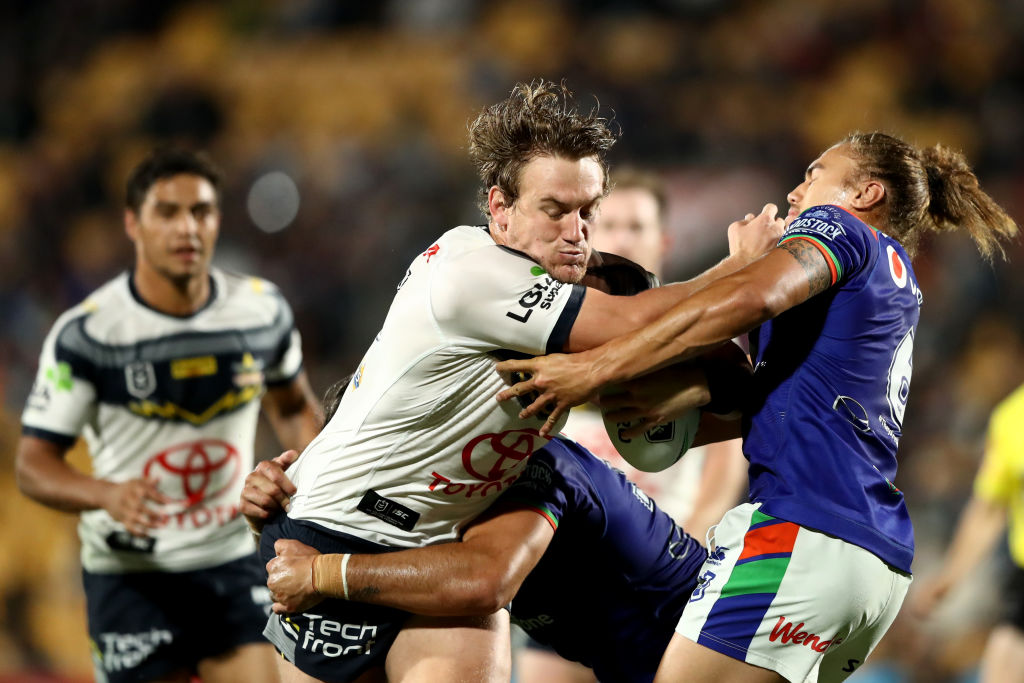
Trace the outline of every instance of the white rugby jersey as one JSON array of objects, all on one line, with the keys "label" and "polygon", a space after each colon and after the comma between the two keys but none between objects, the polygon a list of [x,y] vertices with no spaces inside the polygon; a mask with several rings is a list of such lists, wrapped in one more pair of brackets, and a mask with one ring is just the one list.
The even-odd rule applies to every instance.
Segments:
[{"label": "white rugby jersey", "polygon": [[223,564],[255,550],[238,507],[245,476],[253,469],[253,447],[260,400],[267,385],[290,382],[302,368],[300,341],[290,309],[275,286],[265,280],[212,270],[210,302],[195,314],[181,318],[155,311],[140,300],[127,272],[109,282],[59,318],[44,343],[36,380],[22,417],[23,433],[70,446],[81,433],[90,450],[94,477],[119,482],[139,477],[155,477],[172,503],[159,507],[163,523],[146,538],[133,537],[103,509],[82,512],[79,526],[83,567],[91,572],[110,573],[147,570],[181,571]]},{"label": "white rugby jersey", "polygon": [[535,355],[562,350],[582,303],[585,287],[557,282],[535,262],[522,253],[496,245],[484,227],[460,226],[449,231],[413,261],[399,288],[382,328],[363,358],[334,417],[288,472],[298,489],[288,515],[381,544],[406,547],[456,539],[461,526],[485,509],[523,470],[529,456],[548,441],[537,434],[543,419],[519,420],[517,401],[499,403],[494,397],[505,384],[493,368],[498,359],[524,354]]}]

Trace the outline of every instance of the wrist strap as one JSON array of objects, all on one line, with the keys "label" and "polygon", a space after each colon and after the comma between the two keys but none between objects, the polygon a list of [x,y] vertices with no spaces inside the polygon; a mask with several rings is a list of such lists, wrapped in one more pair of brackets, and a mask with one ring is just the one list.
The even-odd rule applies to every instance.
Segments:
[{"label": "wrist strap", "polygon": [[341,571],[343,595],[345,600],[349,600],[349,591],[347,577],[347,571],[348,565],[351,555],[349,554],[344,554],[341,563]]}]

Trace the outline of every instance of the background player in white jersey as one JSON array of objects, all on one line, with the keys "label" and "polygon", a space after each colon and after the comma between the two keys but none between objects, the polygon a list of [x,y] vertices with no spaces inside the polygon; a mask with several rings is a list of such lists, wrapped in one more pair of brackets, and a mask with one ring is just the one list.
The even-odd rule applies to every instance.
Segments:
[{"label": "background player in white jersey", "polygon": [[[245,473],[252,469],[254,437],[261,402],[282,445],[301,448],[317,433],[320,413],[302,367],[300,343],[290,309],[273,284],[260,279],[226,273],[210,266],[219,229],[219,173],[205,157],[184,150],[158,149],[133,170],[127,184],[125,227],[137,255],[134,269],[114,279],[60,317],[44,343],[37,378],[22,417],[23,433],[17,451],[17,479],[22,493],[49,507],[82,514],[79,526],[89,627],[98,681],[188,681],[194,674],[206,681],[274,681],[273,650],[259,636],[267,604],[260,564],[237,504]],[[72,468],[63,457],[81,433],[89,444],[92,476]]]},{"label": "background player in white jersey", "polygon": [[[608,436],[600,411],[590,403],[571,411],[563,433],[622,471],[663,509],[676,519],[686,520],[683,526],[702,540],[709,527],[738,502],[746,486],[746,462],[737,439],[690,449],[684,458],[668,469],[655,473],[636,470],[618,454]],[[657,174],[630,167],[617,168],[611,174],[613,189],[603,201],[592,231],[592,244],[595,249],[627,257],[662,280],[664,261],[670,240],[666,225],[667,201],[665,184]],[[530,639],[515,652],[516,676],[521,683],[570,683],[596,680],[592,672],[580,664],[563,659],[551,649]]]},{"label": "background player in white jersey", "polygon": [[[760,216],[729,228],[744,237],[741,251],[693,281],[644,291],[634,297],[615,296],[581,286],[591,255],[590,226],[608,189],[604,153],[616,139],[597,110],[581,114],[562,85],[544,82],[517,86],[509,98],[484,110],[470,126],[470,152],[483,182],[482,203],[489,225],[450,229],[414,260],[400,286],[382,328],[359,365],[338,412],[294,464],[292,476],[297,489],[288,514],[277,517],[264,528],[261,546],[266,561],[273,557],[277,538],[295,538],[328,553],[375,552],[449,541],[518,477],[530,455],[547,441],[537,431],[542,421],[519,419],[518,409],[493,400],[503,383],[492,370],[499,358],[558,349],[585,349],[650,320],[692,291],[761,255],[782,228],[771,207]],[[510,671],[507,613],[472,619],[414,617],[370,605],[325,602],[313,612],[269,619],[265,633],[283,653],[282,672],[286,680],[304,680],[308,676],[341,681],[385,672],[390,680],[507,680]]]}]

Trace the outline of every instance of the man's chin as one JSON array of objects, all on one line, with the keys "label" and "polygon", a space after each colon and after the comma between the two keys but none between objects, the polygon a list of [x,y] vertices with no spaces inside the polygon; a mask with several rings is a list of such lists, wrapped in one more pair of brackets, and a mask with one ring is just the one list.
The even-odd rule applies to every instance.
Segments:
[{"label": "man's chin", "polygon": [[582,280],[586,273],[586,266],[582,264],[578,265],[560,265],[548,269],[548,273],[556,280],[568,284],[577,284]]}]

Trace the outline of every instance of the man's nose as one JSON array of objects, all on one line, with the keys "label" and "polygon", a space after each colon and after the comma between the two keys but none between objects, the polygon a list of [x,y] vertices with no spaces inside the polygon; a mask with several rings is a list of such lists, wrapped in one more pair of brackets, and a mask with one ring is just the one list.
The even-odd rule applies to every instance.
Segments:
[{"label": "man's nose", "polygon": [[566,215],[565,219],[565,225],[563,228],[563,237],[567,242],[578,243],[584,241],[587,237],[588,231],[588,227],[587,223],[580,215],[577,210]]}]

